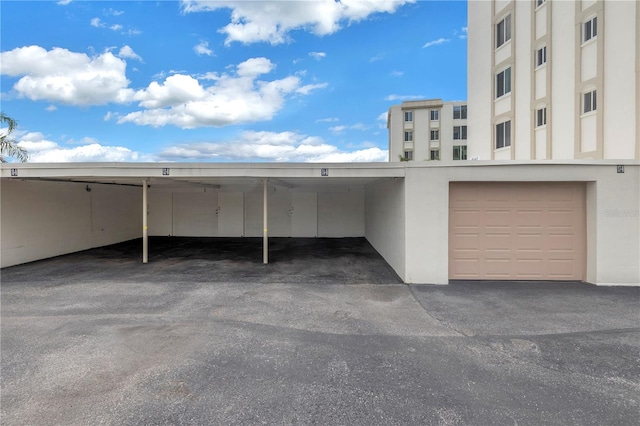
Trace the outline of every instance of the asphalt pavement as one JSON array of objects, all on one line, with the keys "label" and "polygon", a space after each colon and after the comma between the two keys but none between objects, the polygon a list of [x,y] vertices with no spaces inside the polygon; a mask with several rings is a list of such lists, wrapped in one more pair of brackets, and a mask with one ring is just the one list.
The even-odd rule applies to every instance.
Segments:
[{"label": "asphalt pavement", "polygon": [[212,424],[449,425],[574,425],[637,425],[640,412],[640,287],[600,287],[579,283],[495,282],[452,282],[449,286],[405,285],[364,239],[322,240],[273,240],[273,264],[262,265],[258,240],[153,239],[149,265],[138,260],[139,240],[1,270],[1,383],[0,420],[3,425],[208,425]]}]

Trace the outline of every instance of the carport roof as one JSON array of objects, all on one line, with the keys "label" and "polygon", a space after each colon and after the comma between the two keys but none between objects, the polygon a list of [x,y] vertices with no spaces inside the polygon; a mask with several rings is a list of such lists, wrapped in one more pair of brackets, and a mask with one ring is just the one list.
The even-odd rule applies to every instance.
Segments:
[{"label": "carport roof", "polygon": [[265,179],[290,188],[313,186],[323,186],[364,185],[381,179],[404,178],[406,169],[402,163],[331,163],[327,164],[313,163],[126,163],[106,162],[104,163],[38,163],[2,164],[2,178],[12,178],[17,179],[142,186],[142,180],[153,186],[228,185],[250,184]]}]

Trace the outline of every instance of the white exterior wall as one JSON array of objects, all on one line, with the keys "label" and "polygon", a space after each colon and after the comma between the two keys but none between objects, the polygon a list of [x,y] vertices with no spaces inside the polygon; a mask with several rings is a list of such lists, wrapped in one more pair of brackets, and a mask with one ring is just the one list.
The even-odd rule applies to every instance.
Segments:
[{"label": "white exterior wall", "polygon": [[365,237],[369,242],[404,281],[405,278],[405,239],[408,231],[405,225],[405,196],[404,179],[395,179],[367,185],[365,192]]},{"label": "white exterior wall", "polygon": [[468,113],[468,159],[490,160],[492,151],[491,110],[493,99],[491,82],[493,77],[491,72],[490,53],[493,46],[491,21],[492,19],[490,1],[468,1],[468,46],[467,53],[468,57],[467,74],[468,84],[467,99],[470,106]]},{"label": "white exterior wall", "polygon": [[604,141],[615,141],[615,143],[604,143],[604,158],[633,158],[638,139],[640,134],[636,134],[637,119],[639,120],[640,111],[637,107],[638,88],[633,90],[638,83],[637,75],[640,71],[636,66],[640,52],[637,37],[634,41],[634,27],[636,32],[640,31],[639,15],[638,11],[640,7],[637,1],[629,1],[625,7],[611,7],[605,2],[605,26],[606,30],[604,42],[606,59],[604,63],[605,80],[604,104]]},{"label": "white exterior wall", "polygon": [[[262,185],[252,187],[242,186],[220,190],[209,188],[170,188],[149,189],[149,236],[198,236],[205,237],[228,236],[263,237],[263,192]],[[289,237],[293,236],[302,237],[361,237],[365,236],[364,213],[364,187],[357,185],[340,188],[330,191],[301,191],[274,185],[268,185],[268,231],[270,237]],[[242,204],[238,214],[225,215],[229,210],[236,209]],[[232,218],[235,222],[224,226],[222,222]],[[243,198],[239,204],[237,198]],[[234,232],[231,228],[240,230]]]},{"label": "white exterior wall", "polygon": [[91,192],[86,191],[87,184],[60,182],[29,182],[13,180],[3,180],[1,184],[1,266],[5,267],[17,264],[120,242],[136,238],[142,236],[142,188],[90,184]]},{"label": "white exterior wall", "polygon": [[560,181],[585,182],[587,189],[587,282],[604,285],[615,284],[640,285],[640,163],[626,164],[624,173],[616,174],[616,164],[611,162],[603,165],[589,164],[495,164],[467,163],[458,167],[421,167],[417,164],[407,166],[405,182],[406,242],[406,260],[405,283],[448,284],[448,226],[449,182],[534,181]]},{"label": "white exterior wall", "polygon": [[[469,1],[468,6],[468,78],[469,130],[468,158],[506,160],[640,159],[640,4],[632,1],[583,1],[578,8],[576,2],[547,0],[545,4],[535,10],[532,1]],[[493,67],[510,58],[510,43],[514,43],[512,77],[513,112],[508,94],[496,101],[493,89],[496,76]],[[494,150],[494,126],[500,115],[512,113],[512,149]],[[512,8],[512,40],[495,50],[494,17],[501,17],[508,6]],[[546,106],[550,148],[546,142],[546,135],[535,129],[534,113],[538,103],[545,96],[549,96]],[[535,72],[534,51],[544,41],[546,35],[547,65],[550,69],[549,82],[545,71]],[[582,92],[597,88],[598,112],[582,115]],[[582,44],[582,22],[598,14],[598,36]]]},{"label": "white exterior wall", "polygon": [[400,105],[390,107],[388,114],[388,122],[387,124],[389,136],[389,161],[394,162],[399,161],[399,156],[403,156],[404,154],[403,114]]}]

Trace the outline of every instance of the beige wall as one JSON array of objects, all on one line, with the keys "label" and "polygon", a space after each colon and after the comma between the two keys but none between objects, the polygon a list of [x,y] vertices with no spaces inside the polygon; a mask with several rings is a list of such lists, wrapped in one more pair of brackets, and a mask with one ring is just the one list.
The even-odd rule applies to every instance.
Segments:
[{"label": "beige wall", "polygon": [[405,236],[408,231],[405,225],[405,204],[404,179],[398,178],[367,185],[365,193],[365,237],[369,242],[385,259],[401,278],[405,278]]},{"label": "beige wall", "polygon": [[617,174],[616,163],[597,164],[593,163],[569,164],[540,163],[536,164],[485,164],[477,162],[456,167],[426,167],[418,165],[408,165],[405,179],[406,243],[406,262],[405,283],[448,284],[448,218],[449,182],[488,181],[526,182],[531,181],[558,181],[585,182],[587,186],[586,214],[587,218],[587,282],[604,285],[615,284],[640,285],[640,164],[626,162],[625,173]]},{"label": "beige wall", "polygon": [[[263,189],[261,185],[239,185],[220,190],[212,188],[150,188],[149,193],[149,236],[204,236],[209,237],[222,236],[218,230],[223,228],[225,217],[222,213],[233,207],[226,204],[228,197],[220,196],[229,193],[237,193],[242,199],[243,208],[240,214],[242,237],[263,237]],[[295,226],[297,236],[320,237],[361,237],[365,235],[364,214],[364,186],[358,185],[303,192],[314,196],[296,197],[299,190],[271,184],[268,187],[268,223],[269,237],[291,237]]]},{"label": "beige wall", "polygon": [[86,191],[87,184],[51,182],[29,182],[3,179],[1,185],[1,216],[0,220],[1,246],[1,266],[3,267],[128,240],[141,236],[142,228],[142,188],[90,184],[91,192]]}]

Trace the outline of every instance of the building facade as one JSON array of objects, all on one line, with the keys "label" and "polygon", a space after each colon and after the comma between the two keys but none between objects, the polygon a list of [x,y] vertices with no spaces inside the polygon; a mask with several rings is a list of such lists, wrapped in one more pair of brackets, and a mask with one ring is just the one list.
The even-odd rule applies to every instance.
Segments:
[{"label": "building facade", "polygon": [[391,107],[388,113],[387,126],[389,133],[389,161],[450,161],[467,159],[467,107],[466,102],[444,102],[440,99],[430,99],[426,100],[409,101]]},{"label": "building facade", "polygon": [[469,111],[469,159],[490,160],[513,160],[640,159],[640,3],[632,1],[579,0],[575,1],[538,0],[529,1],[494,0],[468,2],[468,102],[472,107]]}]

